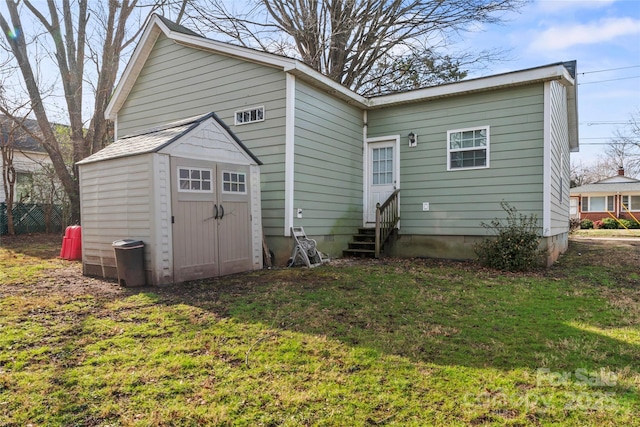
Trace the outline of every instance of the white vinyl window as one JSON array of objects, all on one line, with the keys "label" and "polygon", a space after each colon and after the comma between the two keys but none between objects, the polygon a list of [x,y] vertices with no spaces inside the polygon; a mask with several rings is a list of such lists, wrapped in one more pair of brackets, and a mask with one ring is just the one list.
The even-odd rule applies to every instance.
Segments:
[{"label": "white vinyl window", "polygon": [[582,197],[581,208],[582,212],[599,212],[614,211],[614,196],[598,196],[586,197]]},{"label": "white vinyl window", "polygon": [[236,111],[234,115],[235,117],[235,125],[239,125],[263,121],[265,120],[265,113],[264,106],[260,106]]},{"label": "white vinyl window", "polygon": [[489,126],[482,127],[454,130],[447,131],[447,170],[471,169],[484,168],[489,167],[489,144],[490,140],[489,131]]},{"label": "white vinyl window", "polygon": [[223,171],[223,180],[222,184],[224,193],[235,193],[246,194],[247,190],[246,177],[246,173]]},{"label": "white vinyl window", "polygon": [[183,192],[213,192],[213,183],[212,179],[213,175],[211,169],[192,168],[186,167],[178,167],[178,191]]},{"label": "white vinyl window", "polygon": [[624,207],[630,211],[640,211],[640,196],[635,196],[623,195],[622,198],[622,202],[624,206],[622,209],[623,213],[625,211]]}]

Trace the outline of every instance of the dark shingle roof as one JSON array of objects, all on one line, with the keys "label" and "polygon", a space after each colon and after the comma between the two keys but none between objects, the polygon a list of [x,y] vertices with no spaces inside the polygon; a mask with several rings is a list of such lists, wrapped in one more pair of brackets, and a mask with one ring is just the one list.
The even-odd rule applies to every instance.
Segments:
[{"label": "dark shingle roof", "polygon": [[[16,129],[16,125],[14,123],[8,116],[0,115],[0,142],[5,143],[9,138],[11,133],[13,133],[14,142],[14,149],[20,151],[40,152],[44,153],[45,151],[40,142],[35,139],[25,131],[19,128]],[[24,124],[33,134],[39,134],[40,130],[36,120],[29,119],[25,119]]]},{"label": "dark shingle roof", "polygon": [[195,32],[166,18],[163,16],[158,14],[154,14],[172,31],[177,32],[185,34],[194,36],[203,37],[202,35]]}]

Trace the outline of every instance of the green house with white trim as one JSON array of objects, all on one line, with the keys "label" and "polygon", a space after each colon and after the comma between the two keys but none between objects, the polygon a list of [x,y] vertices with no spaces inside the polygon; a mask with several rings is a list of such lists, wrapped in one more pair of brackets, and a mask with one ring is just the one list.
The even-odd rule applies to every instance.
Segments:
[{"label": "green house with white trim", "polygon": [[480,224],[505,215],[500,202],[507,202],[521,213],[537,215],[550,262],[567,249],[569,226],[569,153],[578,149],[576,62],[565,62],[384,96],[363,97],[324,76],[298,60],[211,40],[156,15],[149,22],[107,108],[106,117],[114,121],[117,138],[213,111],[260,161],[261,221],[267,247],[274,252],[276,265],[285,265],[292,252],[291,226],[303,226],[307,235],[317,241],[318,249],[331,257],[340,257],[361,230],[376,227],[376,204],[383,204],[391,194],[395,196],[394,238],[383,247],[387,255],[406,257],[474,258],[473,244],[488,234]]}]

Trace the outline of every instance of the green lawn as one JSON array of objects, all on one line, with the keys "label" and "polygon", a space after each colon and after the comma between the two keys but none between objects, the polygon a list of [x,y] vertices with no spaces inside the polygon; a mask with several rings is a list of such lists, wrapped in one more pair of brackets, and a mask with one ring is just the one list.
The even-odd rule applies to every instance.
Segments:
[{"label": "green lawn", "polygon": [[[572,242],[570,250],[552,269],[526,274],[500,273],[483,269],[472,263],[425,260],[388,260],[353,263],[336,262],[314,269],[273,269],[167,288],[126,289],[92,280],[68,290],[80,278],[78,263],[55,261],[55,239],[50,251],[29,250],[30,245],[6,245],[0,249],[1,271],[27,270],[23,278],[4,273],[0,290],[0,426],[197,426],[206,425],[287,426],[456,426],[479,425],[640,426],[640,247],[630,243]],[[57,278],[54,271],[74,266],[75,279]]]}]

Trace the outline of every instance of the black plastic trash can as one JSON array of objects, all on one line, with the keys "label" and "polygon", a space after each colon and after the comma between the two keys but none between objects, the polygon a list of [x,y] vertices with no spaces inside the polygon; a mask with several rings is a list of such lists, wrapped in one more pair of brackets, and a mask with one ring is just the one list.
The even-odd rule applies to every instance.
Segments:
[{"label": "black plastic trash can", "polygon": [[146,285],[144,265],[144,242],[138,240],[125,239],[112,242],[115,254],[117,269],[118,281],[121,286],[129,287],[142,286]]}]

